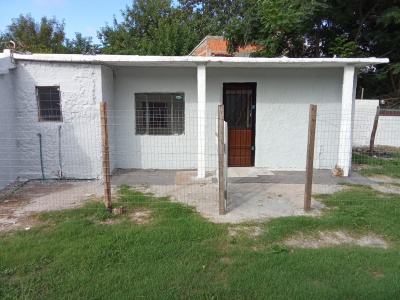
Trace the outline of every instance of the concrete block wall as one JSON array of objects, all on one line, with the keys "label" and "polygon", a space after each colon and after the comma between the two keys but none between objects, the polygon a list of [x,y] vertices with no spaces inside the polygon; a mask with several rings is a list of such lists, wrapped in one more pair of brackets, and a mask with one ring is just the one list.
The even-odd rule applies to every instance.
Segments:
[{"label": "concrete block wall", "polygon": [[[18,129],[17,139],[18,143],[18,158],[20,162],[19,176],[26,178],[42,178],[40,155],[39,134],[41,134],[42,140],[43,165],[45,178],[65,177],[70,178],[99,178],[101,174],[101,142],[99,104],[102,98],[102,75],[100,66],[83,64],[75,64],[20,61],[16,70],[15,83],[15,100],[17,113]],[[60,86],[63,122],[39,122],[37,101],[35,93],[36,86]]]},{"label": "concrete block wall", "polygon": [[[0,189],[7,185],[9,183],[14,181],[18,176],[18,172],[17,141],[15,137],[16,135],[16,115],[14,91],[14,84],[15,70],[9,70],[7,66],[0,74],[0,153]],[[9,60],[9,56],[8,57],[0,58],[0,60]]]}]

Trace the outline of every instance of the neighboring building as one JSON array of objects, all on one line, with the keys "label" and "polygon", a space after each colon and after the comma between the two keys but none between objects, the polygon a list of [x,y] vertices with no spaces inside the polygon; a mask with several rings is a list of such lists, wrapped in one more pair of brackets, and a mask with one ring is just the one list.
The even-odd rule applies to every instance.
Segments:
[{"label": "neighboring building", "polygon": [[[177,57],[105,55],[19,54],[7,51],[0,55],[0,188],[17,177],[38,178],[44,172],[48,176],[74,178],[99,178],[102,172],[101,155],[101,134],[99,102],[107,102],[109,121],[109,139],[111,151],[111,168],[180,169],[198,169],[198,177],[204,177],[207,170],[217,167],[215,133],[218,104],[225,104],[225,118],[228,123],[229,139],[229,164],[277,169],[304,170],[306,153],[309,103],[317,103],[319,109],[330,108],[343,117],[330,127],[339,138],[337,142],[328,141],[318,149],[321,158],[318,167],[330,169],[336,164],[342,167],[347,177],[351,161],[353,104],[357,69],[372,64],[387,63],[388,59],[366,58],[302,58],[195,57],[191,56]],[[329,153],[333,160],[324,159],[324,153]]]},{"label": "neighboring building", "polygon": [[200,56],[207,57],[211,56],[222,57],[249,57],[251,53],[255,51],[257,47],[250,45],[244,47],[240,47],[237,51],[233,53],[229,53],[227,49],[227,41],[221,36],[206,36],[192,51],[189,55],[192,56]]}]

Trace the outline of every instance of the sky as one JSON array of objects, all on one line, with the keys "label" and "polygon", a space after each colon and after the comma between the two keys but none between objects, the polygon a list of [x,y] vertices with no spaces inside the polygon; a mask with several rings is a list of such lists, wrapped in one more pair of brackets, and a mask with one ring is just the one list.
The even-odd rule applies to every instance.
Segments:
[{"label": "sky", "polygon": [[92,36],[95,44],[99,43],[96,32],[102,27],[104,27],[106,22],[111,26],[113,21],[113,15],[115,15],[118,21],[122,20],[120,9],[125,9],[127,3],[130,7],[133,0],[42,0],[0,0],[0,32],[5,32],[7,25],[12,24],[12,19],[17,18],[20,14],[27,15],[29,12],[38,23],[43,16],[50,18],[54,16],[60,21],[65,20],[65,31],[67,38],[71,39],[75,37],[75,32],[80,32],[84,36]]}]

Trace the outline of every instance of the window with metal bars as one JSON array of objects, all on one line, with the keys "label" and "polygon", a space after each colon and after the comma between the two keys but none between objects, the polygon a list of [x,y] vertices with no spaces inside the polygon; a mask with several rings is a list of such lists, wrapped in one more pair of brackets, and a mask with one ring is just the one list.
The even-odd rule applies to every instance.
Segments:
[{"label": "window with metal bars", "polygon": [[60,94],[60,89],[57,85],[52,87],[36,87],[36,93],[38,108],[38,116],[40,122],[45,121],[62,121],[61,103]]},{"label": "window with metal bars", "polygon": [[184,134],[184,122],[185,124],[184,115],[185,108],[184,93],[136,93],[135,96],[136,122],[136,135],[179,135]]}]

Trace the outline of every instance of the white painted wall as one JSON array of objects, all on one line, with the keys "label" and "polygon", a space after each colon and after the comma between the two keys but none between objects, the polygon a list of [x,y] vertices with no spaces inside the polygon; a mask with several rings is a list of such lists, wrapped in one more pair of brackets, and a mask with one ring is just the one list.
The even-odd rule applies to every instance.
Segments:
[{"label": "white painted wall", "polygon": [[[116,76],[115,83],[115,106],[116,142],[117,167],[122,168],[167,169],[182,169],[197,168],[197,91],[196,68],[146,67],[124,67],[115,69]],[[168,136],[135,135],[135,102],[134,93],[183,92],[185,96],[185,131],[184,135]],[[210,139],[214,145],[214,140]]]},{"label": "white painted wall", "polygon": [[116,149],[116,121],[114,117],[114,109],[115,111],[114,102],[114,78],[113,69],[105,66],[101,66],[101,71],[102,93],[102,101],[106,102],[107,109],[108,133],[109,141],[110,161],[110,165],[111,173],[116,167],[116,155],[115,157]]},{"label": "white painted wall", "polygon": [[[293,69],[262,69],[250,68],[246,69],[228,68],[208,68],[207,73],[207,95],[208,109],[216,112],[217,104],[222,103],[222,86],[224,82],[253,82],[257,83],[255,166],[276,169],[284,169],[288,170],[305,169],[306,157],[309,104],[317,104],[320,112],[327,110],[340,112],[343,73],[343,69],[315,69],[311,68]],[[338,139],[334,141],[322,139],[316,145],[320,152],[318,163],[318,168],[331,168],[335,163],[330,158],[333,154],[337,159]],[[339,132],[340,117],[331,127]],[[325,130],[326,124],[320,123],[317,130]]]},{"label": "white painted wall", "polygon": [[[112,168],[196,169],[198,160],[198,132],[197,67],[117,67],[113,69],[104,66],[23,61],[19,63],[15,76],[15,100],[19,125],[17,133],[21,176],[31,178],[41,178],[38,133],[42,133],[45,177],[56,177],[60,175],[59,144],[59,126],[61,126],[61,161],[63,177],[96,178],[101,177],[101,151],[99,103],[102,99],[107,102],[108,109],[109,131]],[[300,69],[278,68],[218,68],[208,67],[206,71],[206,168],[214,168],[217,164],[215,137],[215,128],[217,113],[217,105],[222,103],[222,83],[233,82],[257,82],[256,151],[255,166],[276,169],[304,169],[306,149],[309,103],[318,104],[319,112],[324,110],[340,112],[342,87],[343,69],[305,68]],[[135,108],[134,93],[183,92],[185,96],[185,134],[176,136],[148,136],[135,134]],[[64,122],[38,122],[38,116],[35,89],[36,85],[41,86],[60,85]],[[318,168],[330,168],[337,162],[331,159],[331,155],[337,158],[338,143],[329,139],[318,141]],[[338,133],[341,118],[328,124],[333,133]],[[318,124],[323,130],[327,125],[322,122]]]},{"label": "white painted wall", "polygon": [[[356,100],[355,115],[355,120],[353,140],[354,146],[369,146],[371,134],[375,117],[377,106],[379,106],[379,100],[369,100],[365,99],[363,100]],[[400,147],[400,116],[380,116],[379,118],[375,141],[375,145],[382,145]]]},{"label": "white painted wall", "polygon": [[[15,180],[18,176],[17,171],[18,167],[17,150],[17,140],[15,139],[16,131],[15,133],[16,123],[16,114],[14,96],[14,75],[15,71],[7,68],[0,72],[0,150],[0,189],[9,183]],[[9,60],[9,58],[0,58],[0,60]]]},{"label": "white painted wall", "polygon": [[[62,176],[70,178],[98,178],[101,174],[101,152],[99,103],[102,98],[102,75],[100,66],[83,64],[70,64],[39,62],[26,62],[19,62],[16,70],[15,91],[18,126],[18,135],[17,133],[20,166],[19,173],[21,177],[30,178],[41,178],[41,174],[38,133],[42,135],[44,173],[46,178],[53,178],[61,175],[59,154],[61,150],[61,164]],[[63,122],[39,122],[37,103],[35,92],[35,86],[60,86]],[[59,126],[61,126],[61,149],[59,147],[60,142],[59,135]]]},{"label": "white painted wall", "polygon": [[[190,168],[197,168],[197,93],[196,68],[136,67],[116,69],[115,101],[116,143],[117,168],[167,168],[171,169]],[[206,168],[216,168],[215,128],[217,112],[217,105],[222,103],[222,88],[224,82],[257,82],[256,148],[255,166],[276,169],[305,169],[309,103],[316,103],[320,111],[326,110],[338,112],[340,117],[342,89],[343,69],[314,69],[310,68],[298,69],[234,68],[214,68],[207,68],[206,108]],[[184,92],[186,104],[185,134],[180,136],[155,136],[135,135],[135,113],[134,94],[144,92]],[[338,139],[333,140],[323,139],[318,142],[318,168],[330,168],[337,163]],[[319,130],[335,131],[339,135],[340,118],[330,121],[329,128],[322,121],[319,125]]]}]

